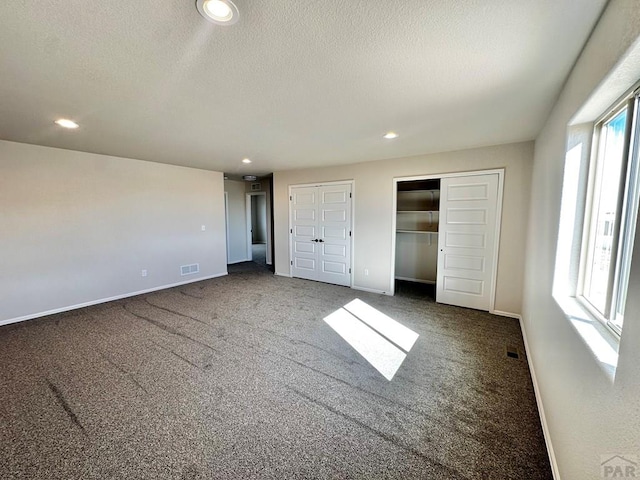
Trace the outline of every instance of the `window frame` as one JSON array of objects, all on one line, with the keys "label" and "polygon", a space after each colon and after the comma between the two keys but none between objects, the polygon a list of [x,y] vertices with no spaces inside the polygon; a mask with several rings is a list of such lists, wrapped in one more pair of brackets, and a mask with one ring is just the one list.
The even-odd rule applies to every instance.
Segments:
[{"label": "window frame", "polygon": [[[583,223],[583,230],[576,298],[585,309],[619,338],[622,330],[622,321],[618,324],[619,303],[621,298],[626,300],[626,291],[622,294],[621,288],[628,288],[628,277],[632,254],[638,211],[640,189],[639,166],[640,140],[640,123],[638,119],[640,115],[640,88],[625,96],[594,122],[592,145],[588,175],[587,193]],[[595,203],[602,182],[604,155],[606,141],[602,133],[603,127],[626,109],[627,110],[622,153],[622,162],[619,180],[618,197],[616,201],[616,211],[613,223],[613,235],[604,312],[600,311],[585,294],[593,251],[598,223]]]}]

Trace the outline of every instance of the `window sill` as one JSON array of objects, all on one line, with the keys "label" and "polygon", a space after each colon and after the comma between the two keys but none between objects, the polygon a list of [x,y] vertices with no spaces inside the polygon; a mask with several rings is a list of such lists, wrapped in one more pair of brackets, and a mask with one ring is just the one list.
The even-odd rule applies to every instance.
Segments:
[{"label": "window sill", "polygon": [[614,381],[618,360],[618,354],[619,338],[592,315],[588,311],[585,307],[581,305],[575,297],[563,296],[554,296],[556,301],[573,327],[582,339],[585,344],[590,350],[600,367],[607,375],[610,380]]}]

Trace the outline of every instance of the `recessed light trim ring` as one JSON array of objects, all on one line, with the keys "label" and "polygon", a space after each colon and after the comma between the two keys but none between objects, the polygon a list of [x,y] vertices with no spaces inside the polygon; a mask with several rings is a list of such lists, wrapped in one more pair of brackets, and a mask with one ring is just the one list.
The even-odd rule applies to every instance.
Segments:
[{"label": "recessed light trim ring", "polygon": [[206,20],[218,25],[231,25],[237,23],[239,19],[239,12],[235,4],[230,0],[196,0],[196,6],[198,11]]}]

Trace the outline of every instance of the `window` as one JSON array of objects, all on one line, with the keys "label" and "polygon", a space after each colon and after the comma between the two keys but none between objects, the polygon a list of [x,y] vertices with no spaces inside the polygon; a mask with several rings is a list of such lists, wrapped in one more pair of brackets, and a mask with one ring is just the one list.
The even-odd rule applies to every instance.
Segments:
[{"label": "window", "polygon": [[585,218],[585,244],[582,251],[578,297],[594,315],[618,334],[622,330],[638,206],[638,133],[638,95],[634,95],[596,124],[594,135],[594,152],[590,174],[589,198]]}]

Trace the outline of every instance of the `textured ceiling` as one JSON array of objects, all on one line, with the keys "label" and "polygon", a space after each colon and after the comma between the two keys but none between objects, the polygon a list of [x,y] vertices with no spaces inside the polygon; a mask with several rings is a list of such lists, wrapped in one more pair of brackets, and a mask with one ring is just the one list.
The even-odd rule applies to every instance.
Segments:
[{"label": "textured ceiling", "polygon": [[[227,27],[210,24],[197,13],[194,0],[7,0],[0,2],[0,139],[239,173],[261,174],[284,169],[348,163],[534,139],[559,90],[604,6],[606,0],[234,0],[241,13],[239,24]],[[52,123],[58,117],[73,118],[82,125],[77,131],[64,131]],[[392,142],[381,137],[389,129],[401,135]],[[244,156],[254,160],[250,167],[239,163]]]}]

